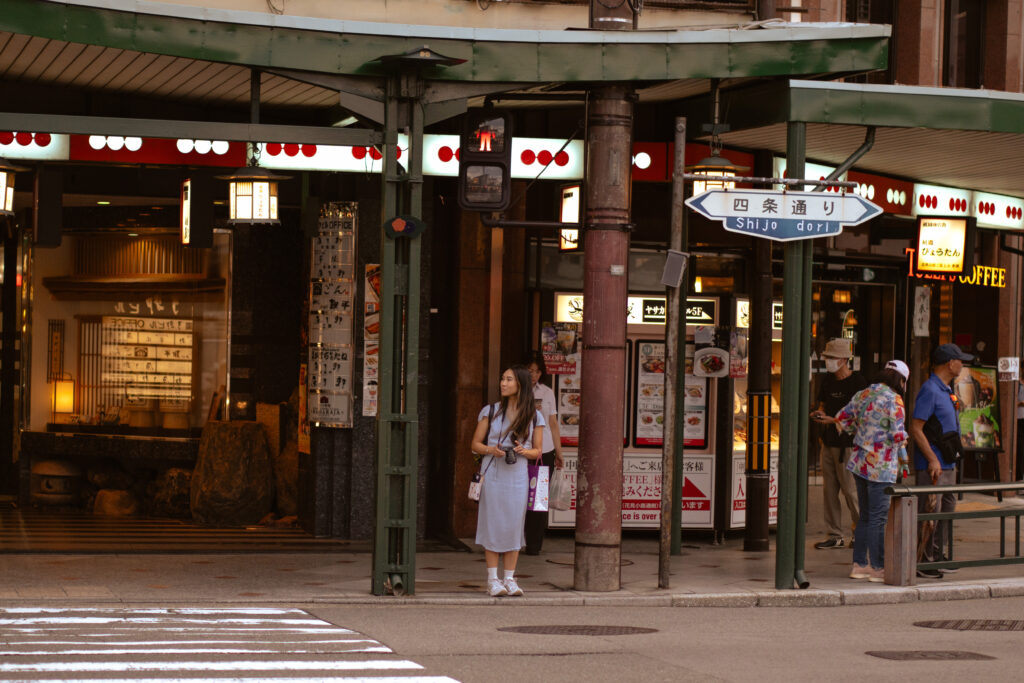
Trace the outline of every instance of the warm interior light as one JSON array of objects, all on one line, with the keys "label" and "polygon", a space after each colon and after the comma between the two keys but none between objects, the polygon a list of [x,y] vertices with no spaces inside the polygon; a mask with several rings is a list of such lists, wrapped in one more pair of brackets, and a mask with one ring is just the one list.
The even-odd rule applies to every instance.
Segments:
[{"label": "warm interior light", "polygon": [[75,385],[73,378],[57,380],[53,383],[53,397],[54,413],[74,413]]},{"label": "warm interior light", "polygon": [[694,293],[702,293],[702,278],[699,276],[697,276],[694,281]]},{"label": "warm interior light", "polygon": [[838,289],[833,291],[833,302],[836,303],[848,304],[851,300],[851,294],[850,290],[842,290]]}]

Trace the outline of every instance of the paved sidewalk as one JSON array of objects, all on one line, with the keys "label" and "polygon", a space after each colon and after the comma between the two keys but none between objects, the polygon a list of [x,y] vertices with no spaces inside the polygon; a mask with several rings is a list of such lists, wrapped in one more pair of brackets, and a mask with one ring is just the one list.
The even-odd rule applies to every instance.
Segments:
[{"label": "paved sidewalk", "polygon": [[[517,575],[526,595],[521,598],[491,598],[485,595],[485,567],[482,551],[439,550],[435,544],[417,554],[416,595],[400,597],[371,595],[372,554],[366,544],[336,553],[67,555],[63,554],[0,554],[0,603],[48,602],[191,603],[465,604],[470,605],[500,604],[686,606],[835,606],[996,597],[1024,595],[1024,566],[1010,565],[962,569],[939,580],[919,579],[915,587],[897,587],[847,579],[852,559],[850,550],[816,550],[812,545],[823,537],[824,525],[814,516],[820,508],[820,487],[811,486],[805,570],[812,585],[803,591],[774,589],[774,534],[770,553],[744,553],[742,534],[731,535],[722,545],[712,545],[708,534],[684,533],[682,556],[672,558],[671,588],[657,588],[658,532],[624,532],[621,590],[610,593],[586,593],[573,590],[573,532],[550,531],[541,556],[521,556]],[[999,523],[995,518],[958,521],[955,537],[956,560],[995,557],[999,551]],[[972,495],[961,501],[961,509],[1024,505],[1024,499],[1007,499],[1001,504],[990,496]],[[1008,554],[1013,554],[1013,520],[1008,523]]]}]

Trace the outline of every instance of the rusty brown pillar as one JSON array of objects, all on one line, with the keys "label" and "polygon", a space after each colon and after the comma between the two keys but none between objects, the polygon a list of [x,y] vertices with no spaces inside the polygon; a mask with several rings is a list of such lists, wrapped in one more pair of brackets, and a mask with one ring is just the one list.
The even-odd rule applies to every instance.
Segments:
[{"label": "rusty brown pillar", "polygon": [[614,591],[620,588],[622,461],[626,364],[626,327],[630,214],[633,97],[630,89],[618,85],[591,89],[588,108],[584,276],[584,306],[582,363],[582,406],[578,469],[574,583],[576,591]]}]

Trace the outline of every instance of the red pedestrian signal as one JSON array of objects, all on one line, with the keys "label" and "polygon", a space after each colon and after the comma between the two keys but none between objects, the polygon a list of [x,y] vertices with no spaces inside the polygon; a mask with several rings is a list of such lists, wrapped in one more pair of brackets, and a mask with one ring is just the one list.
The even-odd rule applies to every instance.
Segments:
[{"label": "red pedestrian signal", "polygon": [[509,113],[489,108],[469,112],[466,116],[459,157],[459,204],[463,209],[481,211],[502,211],[508,207],[511,199],[511,119]]}]

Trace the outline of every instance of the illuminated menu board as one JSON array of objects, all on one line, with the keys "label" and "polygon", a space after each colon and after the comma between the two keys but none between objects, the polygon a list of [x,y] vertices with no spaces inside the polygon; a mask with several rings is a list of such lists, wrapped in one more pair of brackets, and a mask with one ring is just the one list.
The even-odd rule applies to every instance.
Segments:
[{"label": "illuminated menu board", "polygon": [[118,316],[104,316],[101,323],[102,345],[101,351],[102,365],[101,380],[106,387],[123,387],[128,404],[137,403],[152,399],[188,401],[192,396],[194,345],[193,321],[189,319]]}]

